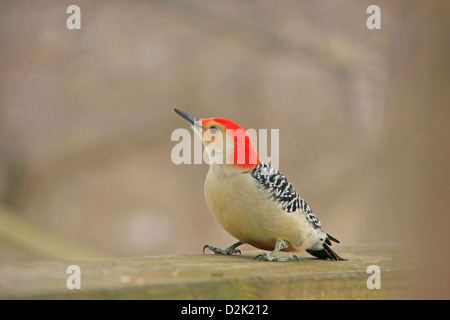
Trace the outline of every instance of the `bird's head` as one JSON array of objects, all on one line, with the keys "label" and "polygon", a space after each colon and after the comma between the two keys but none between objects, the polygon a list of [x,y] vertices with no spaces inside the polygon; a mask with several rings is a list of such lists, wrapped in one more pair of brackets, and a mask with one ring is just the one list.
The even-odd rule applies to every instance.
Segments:
[{"label": "bird's head", "polygon": [[241,169],[249,169],[257,165],[260,161],[257,152],[249,135],[245,129],[233,121],[225,118],[199,118],[181,110],[174,109],[175,112],[193,126],[195,132],[200,135],[201,139],[210,158],[210,163],[223,164],[229,164]]}]

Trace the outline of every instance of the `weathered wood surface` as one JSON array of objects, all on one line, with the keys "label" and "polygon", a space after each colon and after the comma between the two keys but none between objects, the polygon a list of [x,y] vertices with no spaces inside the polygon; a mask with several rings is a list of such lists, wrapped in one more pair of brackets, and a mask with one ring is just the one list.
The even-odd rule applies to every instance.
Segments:
[{"label": "weathered wood surface", "polygon": [[[0,267],[0,298],[5,299],[39,298],[88,299],[360,299],[405,298],[410,297],[415,272],[406,255],[401,249],[389,247],[378,248],[370,247],[349,247],[342,246],[337,250],[350,261],[339,262],[318,260],[305,255],[300,255],[300,262],[264,262],[252,260],[258,252],[245,252],[240,256],[221,256],[210,254],[193,254],[120,259],[96,259],[80,261],[72,261],[38,262]],[[66,288],[67,267],[74,264],[81,268],[81,290],[70,290]],[[366,283],[369,276],[366,272],[369,265],[378,265],[381,270],[381,290],[368,290]]]}]

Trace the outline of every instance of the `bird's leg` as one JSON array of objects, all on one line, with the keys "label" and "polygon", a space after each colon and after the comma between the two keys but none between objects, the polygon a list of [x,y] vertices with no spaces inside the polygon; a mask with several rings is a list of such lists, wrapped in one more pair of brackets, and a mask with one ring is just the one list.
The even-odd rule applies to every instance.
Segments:
[{"label": "bird's leg", "polygon": [[243,242],[238,241],[232,245],[224,249],[223,249],[209,245],[205,245],[203,248],[203,253],[204,253],[206,248],[207,248],[212,251],[216,254],[225,255],[231,255],[235,253],[237,253],[241,254],[241,252],[239,249],[235,249],[239,246],[243,244]]},{"label": "bird's leg", "polygon": [[257,255],[254,259],[264,260],[269,261],[283,261],[281,262],[288,261],[297,260],[298,262],[298,258],[296,255],[292,255],[284,257],[278,257],[277,254],[279,251],[288,247],[288,245],[286,241],[277,239],[276,241],[276,245],[274,251],[270,253],[264,253]]}]

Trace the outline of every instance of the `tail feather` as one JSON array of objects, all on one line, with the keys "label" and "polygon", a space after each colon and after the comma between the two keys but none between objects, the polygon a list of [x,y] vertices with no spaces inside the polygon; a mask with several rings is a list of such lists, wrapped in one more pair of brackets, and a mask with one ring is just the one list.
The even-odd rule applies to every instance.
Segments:
[{"label": "tail feather", "polygon": [[320,259],[326,259],[338,261],[347,261],[347,259],[345,259],[336,254],[325,242],[323,245],[323,249],[319,250],[314,250],[306,249],[307,252],[312,255]]},{"label": "tail feather", "polygon": [[[332,241],[339,244],[340,242],[339,240],[328,234],[327,233],[327,238]],[[331,245],[331,241],[330,243],[326,242],[330,245]]]}]

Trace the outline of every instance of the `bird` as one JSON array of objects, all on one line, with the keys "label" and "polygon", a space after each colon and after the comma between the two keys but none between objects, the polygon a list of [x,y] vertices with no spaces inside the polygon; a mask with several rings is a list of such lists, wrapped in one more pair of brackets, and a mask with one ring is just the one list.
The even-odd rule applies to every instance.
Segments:
[{"label": "bird", "polygon": [[191,125],[195,133],[199,135],[210,159],[210,164],[204,186],[204,194],[209,211],[217,222],[232,236],[239,241],[224,249],[207,244],[203,248],[203,254],[206,249],[220,255],[242,254],[238,246],[246,244],[268,252],[260,253],[254,258],[263,261],[299,261],[298,256],[293,254],[280,256],[279,251],[298,252],[304,251],[319,259],[340,261],[345,260],[331,249],[332,242],[340,243],[340,241],[323,230],[320,222],[307,203],[300,196],[285,176],[269,164],[260,160],[255,147],[247,131],[234,121],[224,118],[200,118],[175,108],[174,111]]}]

